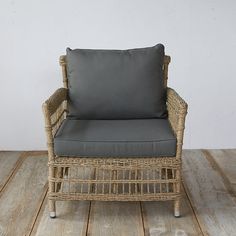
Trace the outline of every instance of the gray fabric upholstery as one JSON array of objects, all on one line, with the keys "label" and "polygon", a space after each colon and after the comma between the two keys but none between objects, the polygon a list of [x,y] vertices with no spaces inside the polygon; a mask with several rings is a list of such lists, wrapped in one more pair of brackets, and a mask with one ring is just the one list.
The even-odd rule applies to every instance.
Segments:
[{"label": "gray fabric upholstery", "polygon": [[133,119],[125,120],[80,120],[67,118],[59,129],[54,139],[55,154],[61,156],[72,156],[105,157],[147,157],[170,156],[175,156],[176,152],[176,138],[172,131],[168,119],[139,119],[131,120]]},{"label": "gray fabric upholstery", "polygon": [[166,117],[166,89],[164,88],[163,73],[162,69],[164,57],[164,46],[160,44],[153,47],[125,50],[104,50],[78,49],[72,50],[67,48],[67,70],[69,85],[69,108],[70,116],[82,119],[124,119],[147,118],[161,118]]}]

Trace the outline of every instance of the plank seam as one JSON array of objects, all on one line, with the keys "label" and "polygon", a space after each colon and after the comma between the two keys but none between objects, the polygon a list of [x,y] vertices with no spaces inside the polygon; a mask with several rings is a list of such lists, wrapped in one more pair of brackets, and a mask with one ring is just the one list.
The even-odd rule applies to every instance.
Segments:
[{"label": "plank seam", "polygon": [[87,236],[89,236],[89,233],[90,221],[91,209],[92,205],[91,207],[92,204],[90,200],[89,205],[88,214],[87,218],[87,222],[85,234]]},{"label": "plank seam", "polygon": [[186,189],[187,187],[185,185],[183,179],[182,181],[182,186],[185,193],[190,207],[193,213],[193,215],[194,215],[198,226],[203,236],[208,236],[208,234],[203,231],[205,230],[203,230],[199,219],[196,212],[191,200],[188,192]]},{"label": "plank seam", "polygon": [[1,188],[0,191],[0,197],[1,197],[3,193],[7,188],[11,180],[13,179],[17,172],[20,167],[26,158],[27,157],[26,152],[24,152],[20,154],[19,158],[15,164],[15,165],[10,172],[10,173],[7,178],[5,182]]},{"label": "plank seam", "polygon": [[40,205],[34,218],[32,222],[28,236],[32,236],[31,235],[36,226],[36,222],[40,220],[38,217],[39,217],[40,213],[45,201],[48,191],[48,183],[46,183],[44,189],[45,187],[45,189],[42,194],[42,197],[38,200],[41,201]]},{"label": "plank seam", "polygon": [[143,231],[143,235],[146,236],[147,236],[147,231],[145,225],[146,220],[145,213],[144,211],[142,202],[140,200],[140,206],[141,216]]}]

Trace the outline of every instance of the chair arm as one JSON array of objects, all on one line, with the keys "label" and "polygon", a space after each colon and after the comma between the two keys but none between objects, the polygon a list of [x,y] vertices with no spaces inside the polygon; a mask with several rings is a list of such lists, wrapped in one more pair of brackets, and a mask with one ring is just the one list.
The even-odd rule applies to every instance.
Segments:
[{"label": "chair arm", "polygon": [[185,125],[185,119],[187,112],[188,105],[187,104],[177,93],[176,91],[170,88],[167,88],[167,102],[168,118],[172,128],[176,136],[177,140],[177,156],[181,156],[182,149],[183,137]]},{"label": "chair arm", "polygon": [[42,106],[45,122],[45,129],[47,138],[47,142],[49,155],[49,159],[51,159],[54,157],[53,138],[58,129],[63,121],[65,119],[68,112],[67,107],[67,89],[63,88],[60,88],[54,92],[49,98],[49,99],[44,102]]},{"label": "chair arm", "polygon": [[59,88],[43,103],[43,110],[44,112],[46,108],[47,109],[49,113],[49,115],[52,115],[57,109],[61,104],[63,101],[67,100],[67,89],[63,88]]}]

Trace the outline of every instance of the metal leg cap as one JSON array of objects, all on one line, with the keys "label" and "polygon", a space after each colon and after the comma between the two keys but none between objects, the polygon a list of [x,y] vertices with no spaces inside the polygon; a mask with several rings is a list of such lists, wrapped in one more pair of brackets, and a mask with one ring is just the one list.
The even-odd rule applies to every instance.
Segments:
[{"label": "metal leg cap", "polygon": [[56,212],[50,212],[49,214],[50,218],[56,218]]},{"label": "metal leg cap", "polygon": [[174,215],[176,218],[180,218],[180,212],[179,211],[175,211],[174,214]]}]

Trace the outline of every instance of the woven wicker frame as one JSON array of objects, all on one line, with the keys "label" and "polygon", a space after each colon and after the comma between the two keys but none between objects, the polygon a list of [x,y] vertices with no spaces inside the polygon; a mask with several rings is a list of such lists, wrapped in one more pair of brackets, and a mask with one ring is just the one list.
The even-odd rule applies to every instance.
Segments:
[{"label": "woven wicker frame", "polygon": [[[180,188],[181,180],[181,158],[185,119],[187,112],[187,105],[183,99],[171,88],[167,88],[167,99],[168,119],[177,138],[177,149],[175,157],[116,158],[110,157],[99,158],[83,157],[62,157],[54,155],[53,137],[68,113],[67,106],[67,98],[68,84],[66,68],[66,56],[60,56],[60,64],[62,68],[64,88],[58,89],[43,105],[43,109],[45,120],[45,128],[47,139],[48,150],[49,182],[49,190],[48,195],[50,216],[55,217],[55,202],[58,200],[91,200],[114,201],[155,201],[174,200],[174,216],[180,216],[180,202],[181,192]],[[167,87],[169,56],[165,56],[163,67],[165,84]]]}]

